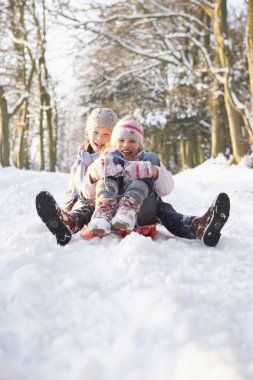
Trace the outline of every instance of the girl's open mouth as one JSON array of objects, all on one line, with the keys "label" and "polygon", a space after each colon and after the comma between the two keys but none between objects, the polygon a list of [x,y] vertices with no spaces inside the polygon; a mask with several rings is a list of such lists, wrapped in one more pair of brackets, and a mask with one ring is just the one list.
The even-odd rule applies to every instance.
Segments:
[{"label": "girl's open mouth", "polygon": [[130,157],[132,155],[132,151],[126,150],[122,150],[121,152],[125,158]]},{"label": "girl's open mouth", "polygon": [[102,150],[104,148],[104,144],[102,144],[94,143],[94,144],[98,150]]}]

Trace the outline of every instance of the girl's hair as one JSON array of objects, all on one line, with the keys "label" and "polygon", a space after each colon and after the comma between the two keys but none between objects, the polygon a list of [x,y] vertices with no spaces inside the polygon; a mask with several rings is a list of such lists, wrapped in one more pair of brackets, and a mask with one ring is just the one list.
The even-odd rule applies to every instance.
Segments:
[{"label": "girl's hair", "polygon": [[88,135],[88,131],[85,131],[85,140],[83,144],[84,148],[87,152],[91,154],[91,153],[95,153],[95,152],[90,143],[89,137]]}]

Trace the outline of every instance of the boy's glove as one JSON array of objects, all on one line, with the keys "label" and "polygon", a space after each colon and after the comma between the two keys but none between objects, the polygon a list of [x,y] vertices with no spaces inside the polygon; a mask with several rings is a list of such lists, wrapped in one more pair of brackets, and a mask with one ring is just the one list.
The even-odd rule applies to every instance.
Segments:
[{"label": "boy's glove", "polygon": [[142,179],[147,178],[152,178],[152,165],[150,161],[135,161],[131,163],[124,169],[124,176],[128,178],[130,180]]},{"label": "boy's glove", "polygon": [[113,157],[111,156],[107,156],[103,159],[99,158],[100,159],[97,159],[90,165],[88,169],[88,173],[94,181],[97,181],[102,178],[110,176],[115,177],[122,173],[123,169],[121,165],[115,165],[113,162]]}]

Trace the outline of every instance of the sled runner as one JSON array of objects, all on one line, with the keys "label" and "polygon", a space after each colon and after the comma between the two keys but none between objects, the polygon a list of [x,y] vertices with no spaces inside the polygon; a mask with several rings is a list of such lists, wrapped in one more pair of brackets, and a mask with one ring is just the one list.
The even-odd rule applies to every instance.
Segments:
[{"label": "sled runner", "polygon": [[[156,233],[156,229],[157,225],[155,224],[150,224],[152,225],[147,225],[143,226],[135,227],[133,231],[138,233],[144,236],[154,238],[154,237]],[[96,237],[100,237],[101,238],[105,236],[106,235],[97,234],[89,231],[88,227],[89,226],[85,225],[80,232],[82,237],[87,240],[90,240]],[[117,229],[112,229],[112,233],[114,233],[122,237],[122,238],[130,234],[131,232],[124,231]]]}]

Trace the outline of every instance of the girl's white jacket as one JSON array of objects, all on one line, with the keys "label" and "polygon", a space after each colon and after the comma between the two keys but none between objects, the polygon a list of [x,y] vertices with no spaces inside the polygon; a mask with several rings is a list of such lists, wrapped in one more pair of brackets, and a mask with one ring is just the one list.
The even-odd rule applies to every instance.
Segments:
[{"label": "girl's white jacket", "polygon": [[[174,183],[172,173],[166,169],[164,165],[161,164],[161,166],[157,166],[158,172],[158,177],[154,182],[155,187],[155,191],[159,197],[163,197],[171,193],[174,187]],[[85,175],[82,182],[81,187],[82,195],[87,199],[91,200],[96,198],[96,181],[95,183],[91,183],[90,176],[90,174],[92,170],[92,166],[93,165],[89,166]]]}]

